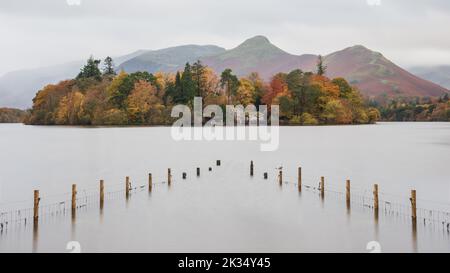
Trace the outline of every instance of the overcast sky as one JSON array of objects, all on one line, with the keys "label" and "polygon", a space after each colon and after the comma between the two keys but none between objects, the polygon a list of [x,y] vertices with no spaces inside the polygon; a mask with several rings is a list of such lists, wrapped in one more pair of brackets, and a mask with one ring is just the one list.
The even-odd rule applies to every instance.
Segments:
[{"label": "overcast sky", "polygon": [[357,44],[361,44],[384,55],[403,67],[417,65],[450,64],[450,0],[444,0],[280,0],[93,0],[74,0],[0,0],[0,75],[8,71],[49,65],[87,58],[91,54],[101,57],[108,55],[116,56],[129,53],[138,49],[155,49],[184,44],[213,44],[229,48],[234,47],[247,38],[257,35],[265,35],[276,45],[293,54],[311,53],[324,55]]}]

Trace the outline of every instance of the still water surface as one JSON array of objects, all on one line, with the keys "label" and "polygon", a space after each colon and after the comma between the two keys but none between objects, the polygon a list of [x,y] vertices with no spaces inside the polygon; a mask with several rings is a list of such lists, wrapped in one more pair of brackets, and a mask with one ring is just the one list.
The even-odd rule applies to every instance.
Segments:
[{"label": "still water surface", "polygon": [[[155,185],[152,194],[140,188],[126,201],[120,192],[106,200],[102,211],[96,206],[81,208],[74,219],[69,214],[42,217],[37,230],[30,224],[11,225],[0,236],[0,251],[67,252],[66,246],[69,241],[78,241],[83,252],[121,251],[174,252],[242,251],[247,252],[367,252],[366,246],[369,241],[378,241],[383,251],[435,251],[450,252],[450,236],[446,230],[419,222],[415,230],[408,217],[381,214],[376,220],[371,209],[355,204],[348,210],[343,199],[337,195],[327,193],[322,200],[315,191],[305,189],[300,195],[295,187],[297,166],[302,166],[305,185],[316,187],[321,176],[326,176],[326,189],[345,192],[345,179],[351,179],[352,190],[370,196],[372,185],[378,183],[382,200],[395,199],[407,204],[410,190],[417,189],[418,206],[447,210],[450,202],[450,123],[380,123],[375,125],[357,126],[286,127],[280,128],[280,146],[276,152],[261,152],[259,143],[247,141],[220,142],[172,140],[169,128],[158,127],[144,128],[95,128],[0,125],[0,208],[11,207],[13,202],[31,199],[34,189],[39,189],[43,200],[52,199],[69,200],[71,184],[77,183],[79,197],[96,191],[100,179],[104,179],[106,191],[123,190],[125,176],[130,176],[133,187],[146,186],[148,173],[152,172]],[[276,173],[279,166],[283,166],[284,181],[289,182],[281,187],[277,184]],[[173,169],[173,183],[170,188],[164,183],[168,166]],[[255,177],[249,178],[249,160],[255,161]],[[201,177],[195,177],[195,167],[201,167]],[[188,179],[181,180],[181,172],[187,172]],[[269,180],[263,180],[263,172],[269,172]],[[217,159],[222,160],[222,167],[214,166]]]}]

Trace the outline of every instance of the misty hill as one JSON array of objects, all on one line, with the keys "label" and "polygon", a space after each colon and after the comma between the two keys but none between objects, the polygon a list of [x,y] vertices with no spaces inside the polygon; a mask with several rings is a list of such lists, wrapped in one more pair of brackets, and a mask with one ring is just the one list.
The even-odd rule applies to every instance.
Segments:
[{"label": "misty hill", "polygon": [[118,70],[122,69],[129,73],[139,71],[146,71],[153,73],[160,71],[169,72],[175,72],[183,67],[188,62],[192,63],[203,57],[213,55],[219,54],[225,51],[223,48],[211,45],[204,46],[194,45],[185,45],[152,51],[148,51],[126,61],[119,66]]},{"label": "misty hill", "polygon": [[[32,99],[38,91],[48,84],[53,84],[66,79],[74,78],[79,72],[81,67],[85,64],[85,60],[81,60],[63,64],[33,69],[13,71],[6,74],[0,77],[0,107],[11,107],[23,109],[30,107],[32,103]],[[115,58],[114,60],[116,64],[120,64],[125,61],[138,55],[144,54],[145,50],[139,50],[135,52]]]},{"label": "misty hill", "polygon": [[450,89],[450,65],[446,66],[431,66],[425,67],[427,66],[419,67],[414,67],[410,69],[411,72],[421,78],[431,81],[444,87],[448,89]]},{"label": "misty hill", "polygon": [[275,74],[281,72],[288,72],[297,68],[310,67],[314,67],[318,57],[310,54],[298,56],[287,53],[274,45],[264,36],[256,36],[245,41],[235,48],[213,56],[202,58],[203,63],[211,67],[217,72],[219,73],[227,68],[231,68],[236,75],[241,76],[245,76],[253,72],[258,72],[264,79],[268,79]]}]

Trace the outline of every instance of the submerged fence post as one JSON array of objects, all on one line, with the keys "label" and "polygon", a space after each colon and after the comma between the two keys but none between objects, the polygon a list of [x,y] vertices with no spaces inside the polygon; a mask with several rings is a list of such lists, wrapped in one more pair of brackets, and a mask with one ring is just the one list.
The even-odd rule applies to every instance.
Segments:
[{"label": "submerged fence post", "polygon": [[254,165],[253,161],[251,161],[250,166],[250,176],[253,176],[254,174]]},{"label": "submerged fence post", "polygon": [[346,201],[348,207],[350,205],[351,197],[351,191],[350,180],[347,180],[346,183]]},{"label": "submerged fence post", "polygon": [[322,175],[320,183],[320,188],[321,196],[324,197],[325,187],[325,179]]},{"label": "submerged fence post", "polygon": [[221,165],[221,161],[220,160],[216,160],[216,166],[220,166]]},{"label": "submerged fence post", "polygon": [[283,179],[283,174],[281,169],[280,168],[278,177],[279,179],[279,184],[281,187]]},{"label": "submerged fence post", "polygon": [[33,215],[34,221],[37,221],[39,217],[39,200],[40,202],[39,194],[39,190],[34,190],[34,204]]},{"label": "submerged fence post", "polygon": [[71,205],[72,211],[73,213],[76,209],[76,194],[77,196],[76,184],[72,184],[72,203]]},{"label": "submerged fence post", "polygon": [[379,206],[378,189],[378,184],[374,184],[373,194],[374,196],[374,206],[375,212],[378,212]]},{"label": "submerged fence post", "polygon": [[104,202],[104,180],[100,180],[100,208],[103,208]]},{"label": "submerged fence post", "polygon": [[412,217],[413,221],[416,221],[417,217],[417,211],[416,194],[416,190],[411,190],[411,196],[410,200],[411,200]]},{"label": "submerged fence post", "polygon": [[167,177],[169,187],[171,184],[171,170],[172,169],[168,168],[168,172]]},{"label": "submerged fence post", "polygon": [[152,175],[150,172],[148,175],[148,189],[150,193],[152,190]]},{"label": "submerged fence post", "polygon": [[130,197],[129,196],[130,186],[129,178],[130,177],[126,176],[125,186],[126,198]]},{"label": "submerged fence post", "polygon": [[197,176],[200,176],[200,169],[198,166],[196,170]]},{"label": "submerged fence post", "polygon": [[302,190],[302,168],[300,167],[298,167],[298,191],[301,192]]}]

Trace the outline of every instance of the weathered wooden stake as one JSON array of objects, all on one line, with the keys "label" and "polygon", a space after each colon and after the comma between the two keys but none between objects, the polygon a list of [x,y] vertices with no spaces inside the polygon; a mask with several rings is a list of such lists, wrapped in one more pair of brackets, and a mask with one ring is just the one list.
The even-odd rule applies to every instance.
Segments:
[{"label": "weathered wooden stake", "polygon": [[379,207],[378,189],[378,184],[374,184],[374,188],[373,192],[374,198],[374,208],[376,212],[378,211]]},{"label": "weathered wooden stake", "polygon": [[76,209],[76,194],[77,196],[76,184],[73,184],[72,187],[72,201],[71,205],[72,211],[75,211]]},{"label": "weathered wooden stake", "polygon": [[412,217],[412,218],[414,222],[417,218],[417,205],[416,194],[416,190],[411,190],[411,196],[410,200],[411,200]]},{"label": "weathered wooden stake", "polygon": [[298,167],[298,191],[301,192],[302,190],[302,168],[300,167]]},{"label": "weathered wooden stake", "polygon": [[279,180],[279,184],[281,187],[283,179],[282,174],[282,170],[279,170],[279,177],[278,175]]},{"label": "weathered wooden stake", "polygon": [[148,189],[150,193],[152,190],[152,175],[150,172],[148,175]]},{"label": "weathered wooden stake", "polygon": [[350,180],[347,180],[346,183],[346,199],[347,205],[350,205],[351,197],[351,191]]},{"label": "weathered wooden stake", "polygon": [[219,160],[217,160],[216,163],[217,166],[220,166],[221,165],[221,161]]},{"label": "weathered wooden stake", "polygon": [[104,202],[104,180],[100,180],[100,208],[103,208]]},{"label": "weathered wooden stake", "polygon": [[266,172],[264,172],[264,179],[267,179],[268,177],[268,173]]},{"label": "weathered wooden stake", "polygon": [[168,172],[167,177],[169,187],[171,184],[171,170],[172,169],[168,168]]},{"label": "weathered wooden stake", "polygon": [[325,188],[325,179],[322,175],[320,183],[320,190],[322,198],[324,196]]},{"label": "weathered wooden stake", "polygon": [[212,171],[212,167],[209,167],[209,171]]},{"label": "weathered wooden stake", "polygon": [[250,176],[253,176],[254,174],[254,165],[253,161],[251,161],[250,166]]},{"label": "weathered wooden stake", "polygon": [[126,176],[125,187],[126,196],[128,199],[129,195],[130,187],[129,177],[127,176]]},{"label": "weathered wooden stake", "polygon": [[186,179],[187,175],[185,172],[183,172],[182,177],[184,179]]},{"label": "weathered wooden stake", "polygon": [[197,176],[200,176],[200,169],[198,166],[196,170]]},{"label": "weathered wooden stake", "polygon": [[39,200],[40,202],[39,194],[39,190],[34,190],[34,202],[33,217],[35,221],[37,221],[39,217]]}]

